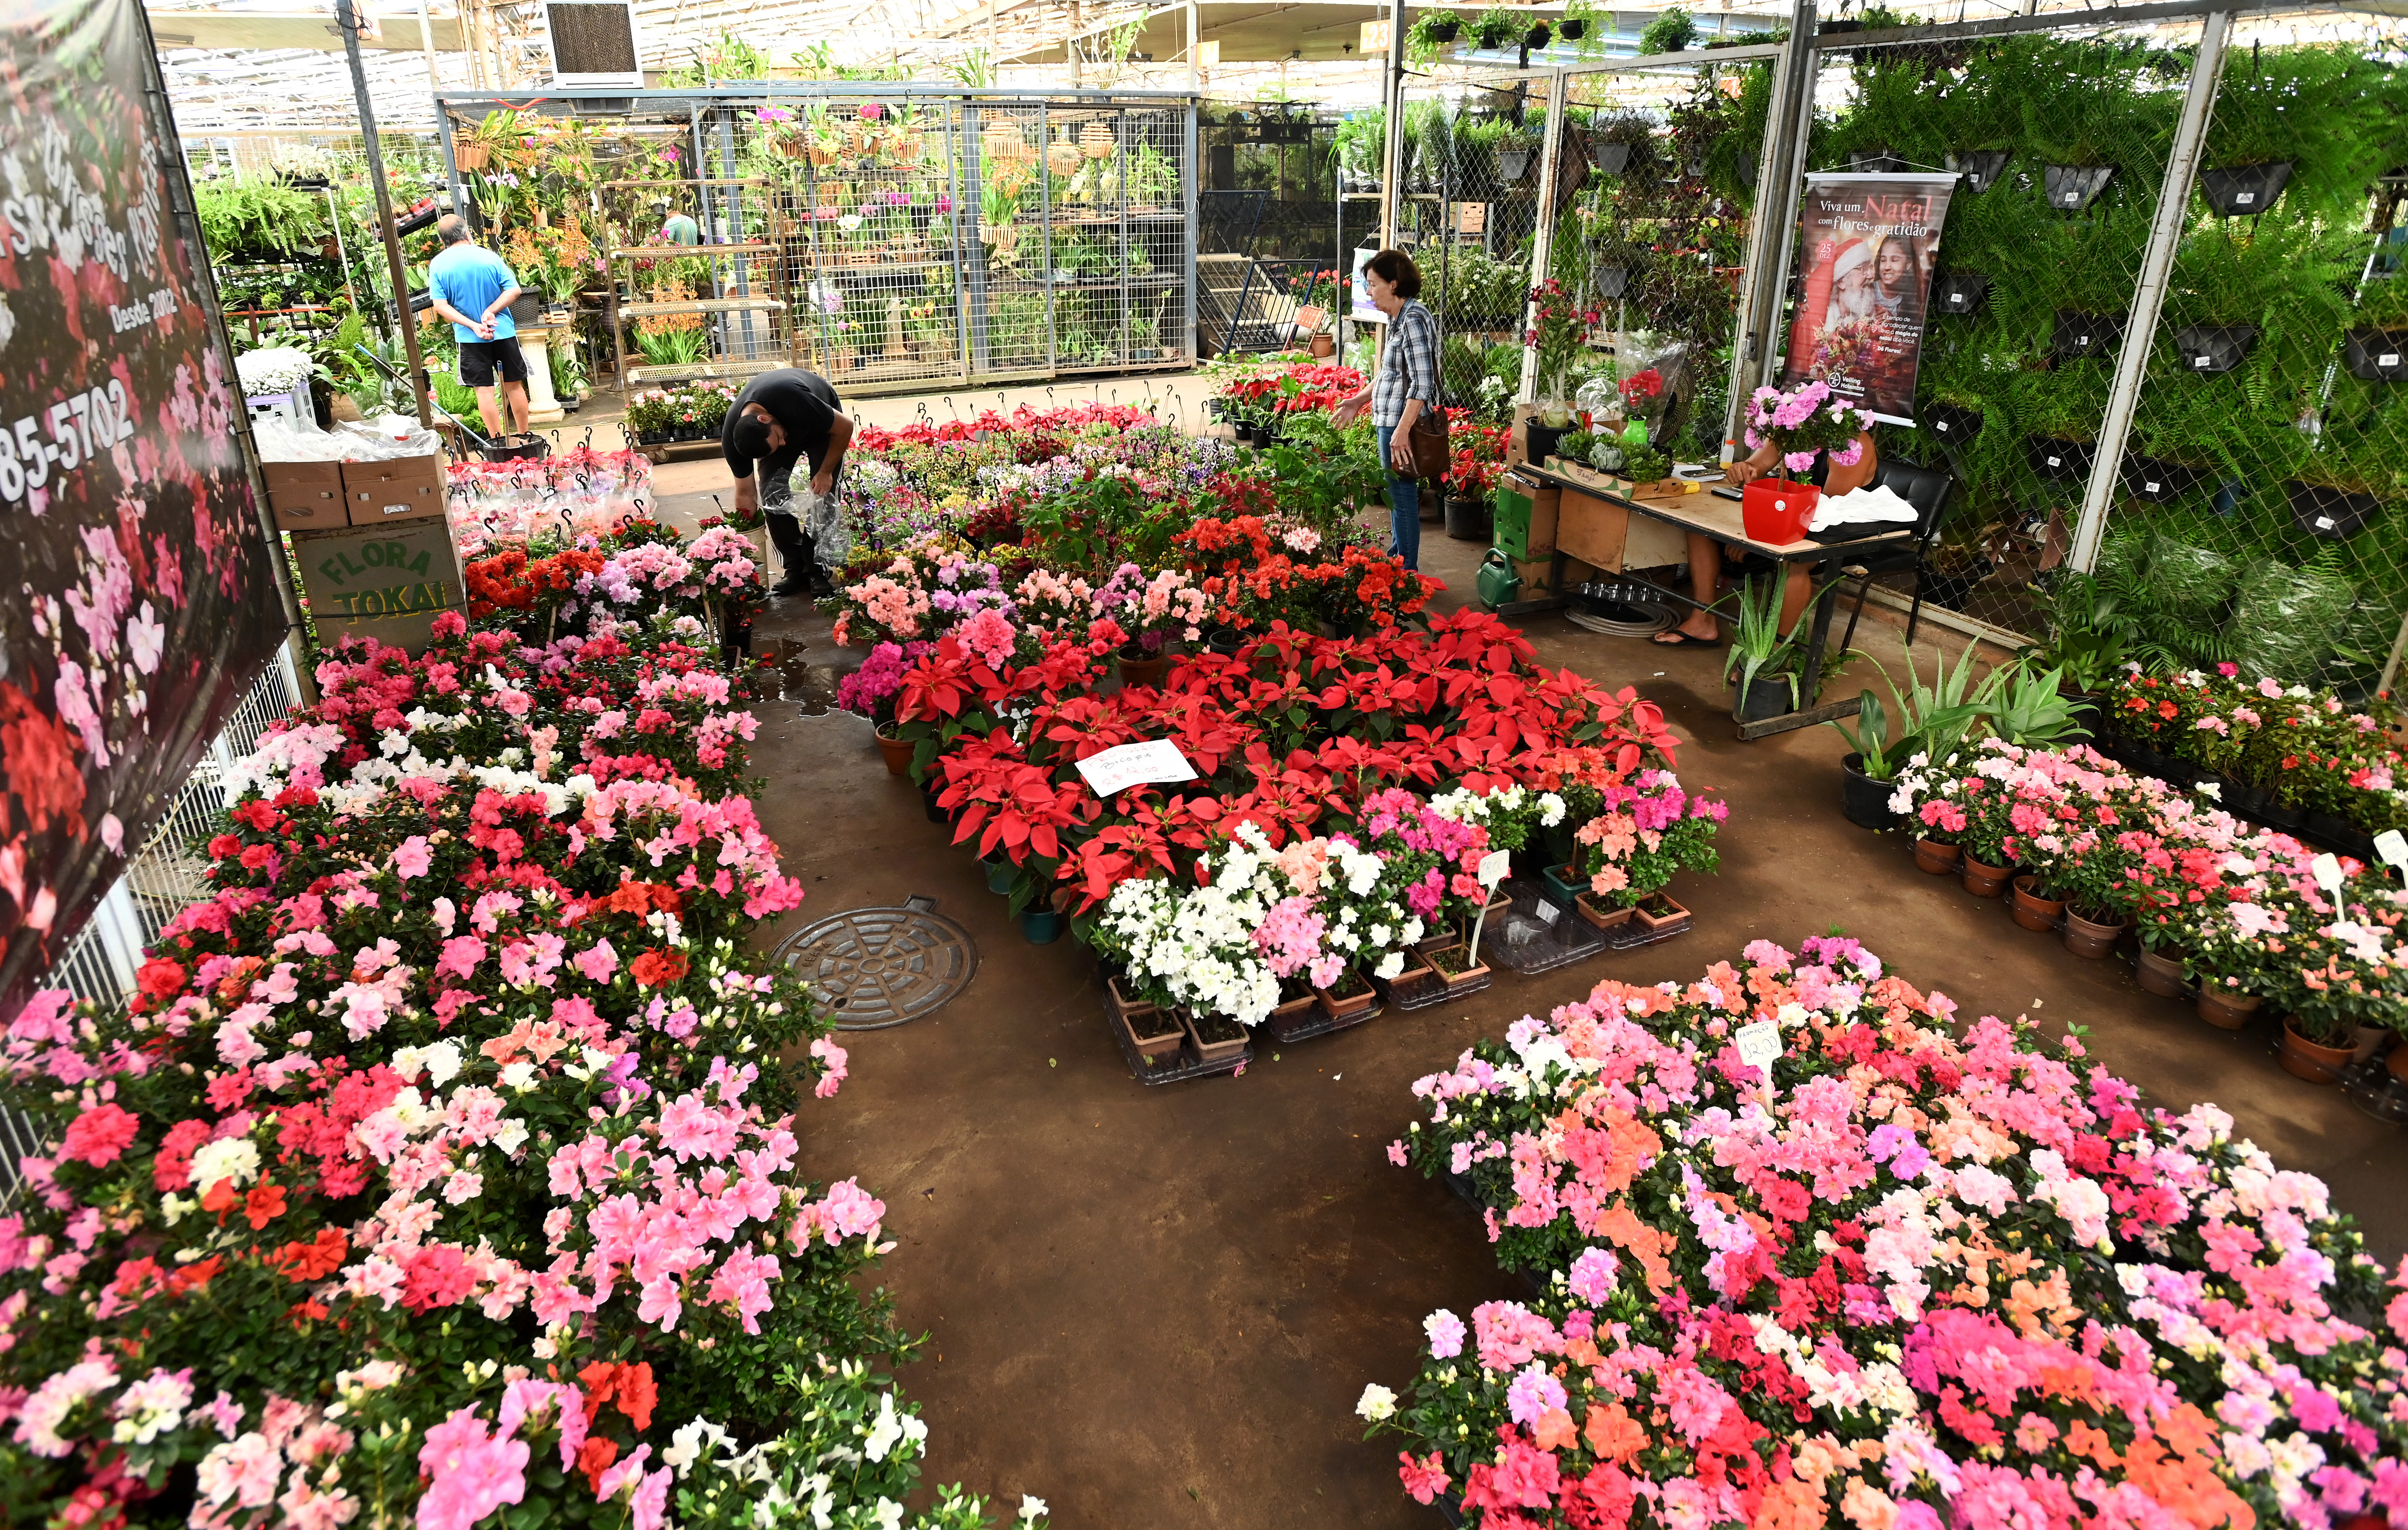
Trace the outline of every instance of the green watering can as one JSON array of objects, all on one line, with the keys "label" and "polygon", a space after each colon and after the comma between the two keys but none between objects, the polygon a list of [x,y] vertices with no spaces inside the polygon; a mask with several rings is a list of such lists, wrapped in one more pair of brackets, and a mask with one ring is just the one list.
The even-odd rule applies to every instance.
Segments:
[{"label": "green watering can", "polygon": [[1515,600],[1523,580],[1513,569],[1507,554],[1502,549],[1491,548],[1479,566],[1476,575],[1476,586],[1481,601],[1493,610]]}]

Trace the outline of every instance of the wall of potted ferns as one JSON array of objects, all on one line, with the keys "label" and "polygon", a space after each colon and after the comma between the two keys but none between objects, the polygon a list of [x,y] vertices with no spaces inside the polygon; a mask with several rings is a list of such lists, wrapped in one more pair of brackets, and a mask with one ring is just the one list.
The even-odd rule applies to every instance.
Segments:
[{"label": "wall of potted ferns", "polygon": [[2283,832],[2245,825],[2219,808],[2077,744],[2062,751],[2028,750],[1990,737],[1936,761],[1912,763],[1898,774],[1892,803],[1916,836],[1917,866],[1941,875],[1956,868],[1977,896],[2011,895],[2016,922],[2041,932],[2058,931],[2074,954],[2102,959],[2128,932],[2140,941],[2143,985],[2175,996],[2195,984],[2197,1012],[2213,1025],[2236,1030],[2260,1010],[2282,1017],[2284,1065],[2297,1076],[2324,1084],[2408,1031],[2408,951],[2400,936],[2408,898],[2390,869],[2335,857],[2320,883],[2316,852]]},{"label": "wall of potted ferns", "polygon": [[[2136,1090],[2088,1063],[2080,1046],[1985,1017],[1961,1034],[1954,1003],[1904,982],[1852,939],[1808,939],[1795,954],[1762,940],[1687,985],[1600,983],[1587,1000],[1519,1023],[1412,1087],[1425,1112],[1388,1151],[1392,1163],[1452,1180],[1483,1209],[1500,1266],[1522,1274],[1536,1294],[1428,1314],[1418,1372],[1400,1387],[1367,1384],[1357,1410],[1396,1455],[1403,1491],[1469,1523],[1616,1525],[1666,1504],[1700,1523],[1876,1523],[1914,1530],[1992,1522],[2065,1528],[2089,1522],[2069,1482],[2147,1521],[2294,1526],[2309,1530],[2408,1509],[2408,1404],[2396,1357],[2408,1337],[2408,1264],[2386,1272],[2313,1177],[2281,1172],[2214,1106],[2143,1110]],[[1770,1029],[1770,1051],[1742,1053],[1747,1025]]]},{"label": "wall of potted ferns", "polygon": [[28,1187],[0,1218],[0,1474],[19,1509],[50,1522],[108,1525],[390,1523],[461,1530],[498,1513],[572,1525],[636,1525],[749,1526],[759,1510],[957,1530],[986,1523],[985,1505],[951,1488],[910,1511],[925,1430],[883,1371],[915,1348],[853,1278],[882,1251],[883,1206],[853,1180],[816,1185],[796,1170],[796,1137],[847,1068],[807,990],[747,954],[746,931],[801,902],[745,796],[746,679],[709,662],[697,589],[606,577],[623,548],[577,576],[578,630],[531,640],[525,623],[557,615],[503,604],[479,630],[446,613],[424,656],[351,645],[319,664],[320,705],[294,715],[227,775],[228,822],[208,847],[208,895],[167,925],[126,1004],[76,1009],[61,993],[36,996],[0,1039],[0,1096],[51,1149],[21,1161]]}]

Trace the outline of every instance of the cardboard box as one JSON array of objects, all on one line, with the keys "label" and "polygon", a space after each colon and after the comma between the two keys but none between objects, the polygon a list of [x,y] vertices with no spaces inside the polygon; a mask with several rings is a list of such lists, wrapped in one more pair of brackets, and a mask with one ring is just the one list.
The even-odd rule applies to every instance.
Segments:
[{"label": "cardboard box", "polygon": [[447,479],[439,454],[371,462],[347,462],[340,465],[350,525],[358,526],[380,525],[398,521],[442,517],[447,500]]},{"label": "cardboard box", "polygon": [[409,517],[391,526],[363,526],[294,533],[293,542],[296,566],[321,643],[330,646],[344,636],[369,637],[419,653],[428,646],[434,617],[464,604],[464,585],[446,518]]},{"label": "cardboard box", "polygon": [[1508,556],[1514,574],[1521,579],[1520,598],[1528,599],[1557,593],[1551,586],[1554,564],[1552,555],[1527,560]]},{"label": "cardboard box", "polygon": [[1556,546],[1568,555],[1606,572],[1620,572],[1631,515],[1627,506],[1579,491],[1567,489],[1561,493]]},{"label": "cardboard box", "polygon": [[1561,487],[1510,471],[1501,480],[1496,495],[1495,544],[1516,560],[1543,560],[1555,550]]},{"label": "cardboard box", "polygon": [[348,525],[348,505],[342,480],[342,464],[336,462],[309,462],[302,463],[262,463],[261,470],[271,510],[278,524],[288,529],[318,529]]}]

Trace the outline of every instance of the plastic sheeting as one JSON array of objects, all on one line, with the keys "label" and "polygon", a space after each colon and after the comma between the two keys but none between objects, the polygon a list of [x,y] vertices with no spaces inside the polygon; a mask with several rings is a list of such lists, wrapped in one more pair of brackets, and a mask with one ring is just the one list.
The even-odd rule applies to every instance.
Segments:
[{"label": "plastic sheeting", "polygon": [[2317,568],[2299,569],[2266,559],[2243,568],[2237,581],[2238,599],[2224,633],[2243,676],[2266,675],[2292,682],[2312,682],[2351,612],[2358,593],[2352,580]]}]

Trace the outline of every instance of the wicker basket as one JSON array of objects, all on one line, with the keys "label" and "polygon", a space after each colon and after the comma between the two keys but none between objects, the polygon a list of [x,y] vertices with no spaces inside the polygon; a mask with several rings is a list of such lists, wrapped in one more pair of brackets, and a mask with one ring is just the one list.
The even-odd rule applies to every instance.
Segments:
[{"label": "wicker basket", "polygon": [[1118,148],[1117,138],[1111,128],[1099,122],[1091,122],[1082,131],[1079,140],[1080,150],[1089,159],[1101,159],[1111,157]]},{"label": "wicker basket", "polygon": [[998,124],[985,129],[982,135],[982,150],[983,157],[991,161],[1005,163],[1022,161],[1030,157],[1030,150],[1019,131],[1010,127]]},{"label": "wicker basket", "polygon": [[1082,148],[1078,145],[1066,140],[1051,144],[1045,151],[1044,160],[1048,170],[1058,176],[1070,176],[1078,170],[1082,161]]}]

